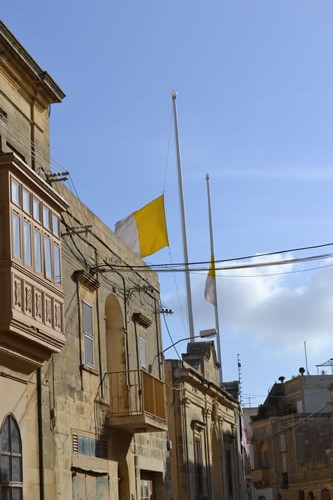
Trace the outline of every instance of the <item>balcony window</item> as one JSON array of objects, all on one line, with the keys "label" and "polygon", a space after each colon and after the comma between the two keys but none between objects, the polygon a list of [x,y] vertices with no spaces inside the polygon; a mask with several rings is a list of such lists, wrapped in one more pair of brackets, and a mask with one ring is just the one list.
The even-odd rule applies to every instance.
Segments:
[{"label": "balcony window", "polygon": [[49,230],[50,228],[50,213],[49,209],[45,206],[43,204],[43,224],[44,228]]},{"label": "balcony window", "polygon": [[11,181],[11,202],[17,206],[12,212],[12,254],[15,258],[22,259],[25,265],[32,267],[35,272],[42,273],[44,269],[44,277],[52,281],[57,284],[61,284],[61,267],[60,232],[60,221],[58,215],[54,213],[46,206],[24,186],[12,178]]},{"label": "balcony window", "polygon": [[31,215],[31,195],[29,191],[24,188],[22,188],[22,194],[23,206],[23,210],[30,215]]},{"label": "balcony window", "polygon": [[61,282],[61,268],[60,253],[60,249],[58,244],[54,243],[53,248],[54,269],[54,279],[56,283],[60,284]]},{"label": "balcony window", "polygon": [[13,179],[11,179],[11,201],[17,205],[19,206],[20,204],[20,186],[18,182]]},{"label": "balcony window", "polygon": [[12,242],[13,256],[19,258],[21,258],[21,221],[20,217],[17,213],[13,212],[12,215]]},{"label": "balcony window", "polygon": [[55,236],[59,236],[60,235],[59,226],[59,218],[54,214],[52,214],[52,231]]},{"label": "balcony window", "polygon": [[35,271],[36,271],[40,273],[42,272],[42,240],[41,233],[38,229],[34,229],[34,261]]},{"label": "balcony window", "polygon": [[51,279],[52,279],[52,268],[51,249],[51,242],[49,237],[45,235],[44,238],[44,249],[45,269],[45,277]]},{"label": "balcony window", "polygon": [[39,200],[34,197],[33,200],[33,216],[34,220],[40,223],[41,221],[41,209]]},{"label": "balcony window", "polygon": [[28,221],[24,221],[24,263],[30,266],[32,265],[32,248],[31,243],[32,245],[31,234],[31,225]]}]

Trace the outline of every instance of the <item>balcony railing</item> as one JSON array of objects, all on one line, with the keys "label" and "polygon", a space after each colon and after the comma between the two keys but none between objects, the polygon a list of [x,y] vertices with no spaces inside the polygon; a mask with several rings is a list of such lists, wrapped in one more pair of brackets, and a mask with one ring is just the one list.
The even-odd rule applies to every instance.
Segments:
[{"label": "balcony railing", "polygon": [[143,370],[131,370],[123,372],[111,372],[107,373],[106,382],[109,386],[110,400],[109,424],[113,427],[118,427],[129,432],[163,431],[167,429],[166,420],[165,395],[164,383],[160,380]]}]

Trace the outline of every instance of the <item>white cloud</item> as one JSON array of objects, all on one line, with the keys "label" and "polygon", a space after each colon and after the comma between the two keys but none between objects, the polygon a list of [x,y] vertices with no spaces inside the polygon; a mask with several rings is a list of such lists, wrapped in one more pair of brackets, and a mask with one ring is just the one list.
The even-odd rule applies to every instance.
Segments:
[{"label": "white cloud", "polygon": [[[259,268],[226,272],[219,272],[217,278],[220,322],[223,326],[224,331],[228,331],[230,336],[236,336],[241,340],[250,340],[260,348],[266,347],[270,349],[279,348],[280,352],[292,353],[298,351],[303,341],[310,341],[312,353],[325,356],[331,357],[330,350],[333,346],[333,267],[325,267],[319,270],[292,274],[272,274],[275,273],[299,270],[299,266],[289,264],[282,267]],[[212,306],[203,301],[203,289],[205,277],[196,275],[192,281],[193,300],[196,319],[201,325],[207,322]],[[290,258],[290,256],[275,256],[274,259],[278,260]]]}]

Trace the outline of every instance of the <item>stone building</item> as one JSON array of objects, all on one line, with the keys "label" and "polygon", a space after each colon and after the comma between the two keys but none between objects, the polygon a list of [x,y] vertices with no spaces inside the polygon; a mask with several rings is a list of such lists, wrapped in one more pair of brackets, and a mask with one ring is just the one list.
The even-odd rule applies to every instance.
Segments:
[{"label": "stone building", "polygon": [[254,461],[252,441],[253,435],[251,422],[253,417],[257,415],[258,411],[258,407],[247,407],[242,407],[243,418],[243,422],[245,434],[247,451],[244,456],[245,482],[246,480],[246,500],[253,500],[256,498],[254,488],[251,479],[251,471],[253,468]]},{"label": "stone building", "polygon": [[254,468],[252,472],[252,482],[255,489],[255,499],[266,500],[327,500],[333,497],[333,451],[332,446],[333,426],[331,406],[331,389],[333,382],[333,375],[305,375],[305,371],[302,367],[298,376],[286,381],[284,377],[280,377],[280,383],[275,383],[264,403],[258,410],[258,414],[252,420],[252,442],[254,457]]},{"label": "stone building", "polygon": [[[165,360],[165,368],[170,448],[170,468],[168,477],[172,479],[172,500],[190,500],[197,499],[222,500],[241,499],[245,498],[243,469],[239,430],[239,405],[237,396],[238,384],[228,384],[230,391],[226,391],[219,382],[219,367],[213,342],[203,341],[188,344],[187,353],[182,355],[182,360]],[[230,395],[233,389],[234,395]]]},{"label": "stone building", "polygon": [[135,255],[82,203],[59,181],[63,176],[51,171],[49,149],[49,106],[62,101],[64,94],[55,82],[29,55],[4,24],[0,24],[0,354],[0,498],[13,500],[60,499],[139,499],[162,498],[167,457],[165,389],[163,367],[159,357],[149,373],[147,367],[161,350],[159,287],[156,274],[147,268],[142,272],[143,261]]}]

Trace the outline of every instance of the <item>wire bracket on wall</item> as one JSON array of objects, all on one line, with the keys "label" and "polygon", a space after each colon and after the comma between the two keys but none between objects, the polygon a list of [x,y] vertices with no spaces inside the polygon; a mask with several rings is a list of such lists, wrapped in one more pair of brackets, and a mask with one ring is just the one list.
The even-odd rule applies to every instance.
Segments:
[{"label": "wire bracket on wall", "polygon": [[65,172],[53,173],[45,173],[46,181],[47,182],[50,184],[51,184],[55,182],[66,181],[68,180],[68,176],[70,175],[68,171],[63,171]]},{"label": "wire bracket on wall", "polygon": [[69,227],[69,226],[65,229],[67,230],[60,235],[62,236],[71,235],[75,235],[85,233],[86,237],[88,233],[91,232],[92,226],[93,225],[81,225],[83,226]]}]

